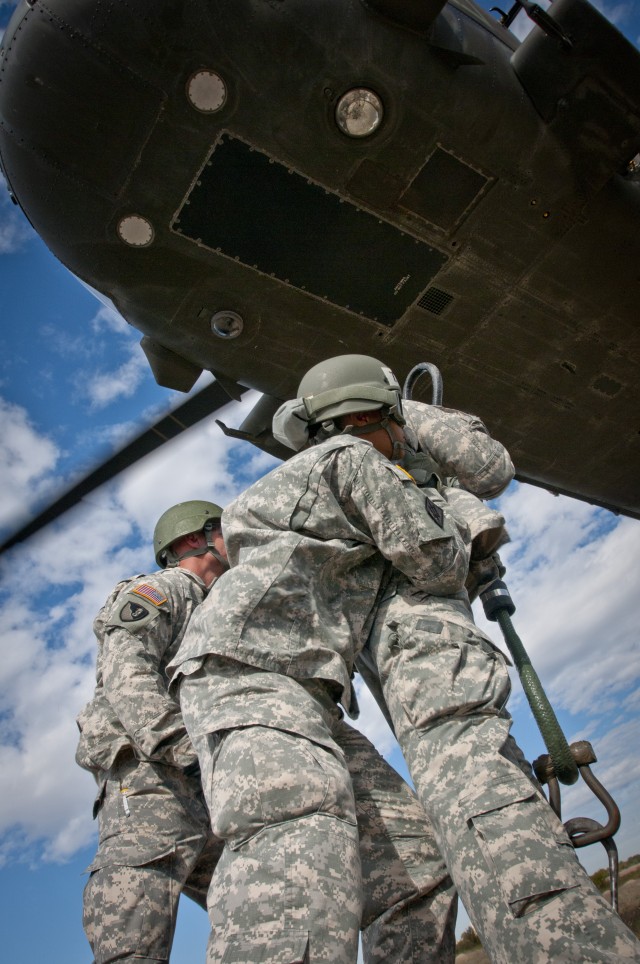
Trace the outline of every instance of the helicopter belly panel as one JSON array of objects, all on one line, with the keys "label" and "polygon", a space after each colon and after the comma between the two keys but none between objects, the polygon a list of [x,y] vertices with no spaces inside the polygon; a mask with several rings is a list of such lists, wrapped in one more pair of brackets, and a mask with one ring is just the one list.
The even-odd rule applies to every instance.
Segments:
[{"label": "helicopter belly panel", "polygon": [[390,327],[412,306],[448,258],[444,254],[308,179],[234,137],[223,135],[212,151],[172,223],[173,231],[207,248],[323,300]]}]

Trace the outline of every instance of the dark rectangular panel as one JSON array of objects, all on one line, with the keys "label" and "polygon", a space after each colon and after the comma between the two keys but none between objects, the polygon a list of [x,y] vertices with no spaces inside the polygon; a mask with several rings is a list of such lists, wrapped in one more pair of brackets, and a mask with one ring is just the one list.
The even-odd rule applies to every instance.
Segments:
[{"label": "dark rectangular panel", "polygon": [[488,182],[486,177],[441,148],[436,148],[412,182],[400,201],[401,207],[414,212],[428,221],[447,230],[453,227],[463,216],[485,188]]},{"label": "dark rectangular panel", "polygon": [[239,140],[226,135],[218,142],[171,228],[205,246],[329,302],[390,327],[416,299],[445,262],[447,256],[314,183]]}]

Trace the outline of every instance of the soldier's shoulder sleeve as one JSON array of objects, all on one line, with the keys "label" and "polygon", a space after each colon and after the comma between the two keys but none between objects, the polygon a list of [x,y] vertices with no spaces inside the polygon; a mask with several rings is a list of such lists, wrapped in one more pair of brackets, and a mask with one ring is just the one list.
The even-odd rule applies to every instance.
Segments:
[{"label": "soldier's shoulder sleeve", "polygon": [[461,485],[481,498],[493,498],[502,492],[513,478],[514,468],[508,452],[502,444],[491,436],[483,422],[476,416],[452,409],[427,405],[409,400],[404,408],[407,422],[416,434],[419,448],[433,457],[445,474],[458,477]]},{"label": "soldier's shoulder sleeve", "polygon": [[388,461],[387,460],[384,464],[385,469],[399,479],[404,483],[414,484],[415,480],[411,473],[399,465]]},{"label": "soldier's shoulder sleeve", "polygon": [[156,576],[139,576],[127,583],[113,601],[105,621],[105,629],[118,627],[123,628],[133,633],[138,633],[158,618],[161,612],[168,612],[170,608],[169,594],[161,579]]}]

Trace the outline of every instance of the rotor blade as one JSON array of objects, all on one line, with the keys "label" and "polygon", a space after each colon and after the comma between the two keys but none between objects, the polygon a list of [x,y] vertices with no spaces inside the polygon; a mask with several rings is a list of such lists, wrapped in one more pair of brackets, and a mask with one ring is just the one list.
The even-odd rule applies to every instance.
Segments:
[{"label": "rotor blade", "polygon": [[[73,486],[64,494],[0,545],[0,553],[23,541],[56,519],[101,485],[117,476],[121,472],[207,416],[229,403],[232,399],[228,391],[218,382],[214,381],[201,390],[130,442],[82,480]],[[239,385],[237,397],[249,390]]]}]

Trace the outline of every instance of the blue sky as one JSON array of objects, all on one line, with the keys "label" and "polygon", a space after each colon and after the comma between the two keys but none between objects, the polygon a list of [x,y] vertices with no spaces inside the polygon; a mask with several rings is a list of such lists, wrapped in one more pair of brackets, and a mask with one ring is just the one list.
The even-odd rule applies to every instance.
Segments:
[{"label": "blue sky", "polygon": [[[93,684],[92,618],[119,577],[155,568],[149,547],[154,521],[167,506],[187,498],[210,498],[223,504],[275,462],[244,443],[224,438],[211,418],[93,495],[59,523],[9,554],[0,565],[0,624],[4,643],[0,674],[0,896],[4,912],[3,953],[14,964],[89,964],[92,958],[81,928],[82,872],[93,856],[96,832],[90,816],[93,793],[92,778],[75,766],[75,715],[90,696]],[[155,384],[138,344],[140,335],[96,300],[49,253],[0,185],[0,272],[2,323],[0,330],[0,482],[0,528],[6,534],[35,505],[96,464],[100,458],[180,398]],[[500,500],[513,540],[503,554],[517,611],[514,621],[551,696],[569,740],[591,739],[599,759],[594,771],[622,806],[623,826],[617,838],[622,857],[640,852],[639,670],[637,573],[640,569],[640,524],[537,489],[514,484]],[[208,926],[204,913],[184,900],[172,961],[177,964],[203,960]],[[515,736],[532,759],[544,750],[516,681],[512,703]],[[400,770],[403,764],[389,733],[367,694],[362,694],[362,727]],[[599,6],[637,46],[640,39],[640,10],[631,2]],[[564,793],[564,816],[603,816],[579,784]],[[590,872],[605,864],[603,849],[595,846],[579,853]],[[220,417],[237,426],[254,399],[233,405]],[[0,3],[0,31],[15,4]],[[495,625],[487,631],[499,642]]]}]

